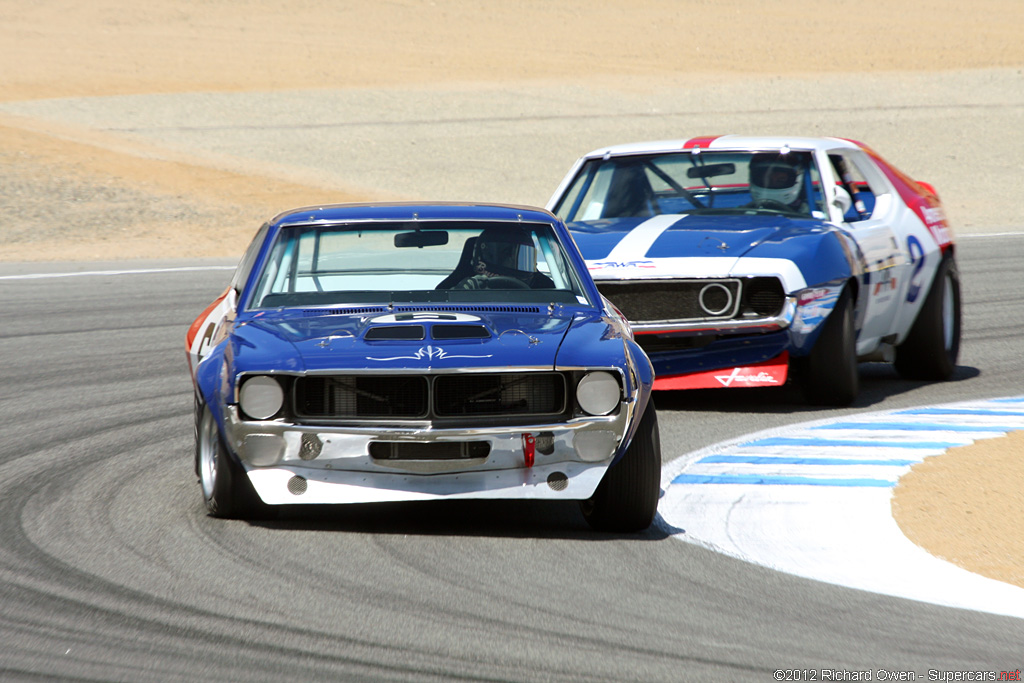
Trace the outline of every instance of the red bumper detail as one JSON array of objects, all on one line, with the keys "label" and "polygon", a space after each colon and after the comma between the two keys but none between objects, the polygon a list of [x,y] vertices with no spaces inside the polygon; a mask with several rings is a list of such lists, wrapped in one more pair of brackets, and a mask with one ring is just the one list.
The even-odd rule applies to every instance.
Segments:
[{"label": "red bumper detail", "polygon": [[529,468],[533,467],[535,460],[535,437],[530,433],[523,433],[522,438],[524,461],[525,467]]},{"label": "red bumper detail", "polygon": [[789,357],[787,351],[774,358],[755,364],[673,376],[657,376],[652,387],[657,390],[706,389],[711,388],[744,388],[782,386],[786,381],[788,375]]}]

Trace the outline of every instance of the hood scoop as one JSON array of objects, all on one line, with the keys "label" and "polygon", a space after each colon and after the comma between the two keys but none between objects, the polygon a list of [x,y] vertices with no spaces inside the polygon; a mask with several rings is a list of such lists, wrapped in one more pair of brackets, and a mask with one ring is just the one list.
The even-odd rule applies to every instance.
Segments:
[{"label": "hood scoop", "polygon": [[431,326],[431,338],[435,340],[476,339],[486,339],[491,337],[491,333],[487,327],[481,324],[435,324]]},{"label": "hood scoop", "polygon": [[303,317],[316,317],[328,315],[349,315],[418,313],[423,312],[446,313],[508,313],[539,314],[543,311],[543,307],[532,305],[476,305],[472,304],[462,305],[455,304],[427,305],[413,305],[380,306],[335,308],[303,309]]},{"label": "hood scoop", "polygon": [[[416,324],[399,324],[397,325],[377,325],[369,328],[364,336],[366,341],[423,341],[426,337],[426,330],[424,325]],[[484,324],[475,324],[457,323],[451,324],[444,323],[430,325],[430,339],[435,340],[488,339],[492,336],[490,331]]]},{"label": "hood scoop", "polygon": [[383,340],[394,341],[419,341],[425,339],[425,329],[423,325],[414,325],[404,324],[402,325],[380,325],[369,328],[364,336],[367,341],[379,341]]}]

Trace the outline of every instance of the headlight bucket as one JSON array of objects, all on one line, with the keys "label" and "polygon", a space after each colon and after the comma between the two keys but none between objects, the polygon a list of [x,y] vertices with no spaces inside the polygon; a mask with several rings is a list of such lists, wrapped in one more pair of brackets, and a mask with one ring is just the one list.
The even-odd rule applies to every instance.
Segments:
[{"label": "headlight bucket", "polygon": [[587,374],[578,382],[576,389],[576,398],[581,409],[590,415],[606,415],[612,412],[618,405],[621,399],[621,389],[618,380],[612,373],[604,371],[595,371]]},{"label": "headlight bucket", "polygon": [[250,418],[260,420],[269,419],[278,413],[283,406],[284,392],[279,382],[271,376],[254,376],[246,379],[241,387],[239,397],[239,404],[242,411]]}]

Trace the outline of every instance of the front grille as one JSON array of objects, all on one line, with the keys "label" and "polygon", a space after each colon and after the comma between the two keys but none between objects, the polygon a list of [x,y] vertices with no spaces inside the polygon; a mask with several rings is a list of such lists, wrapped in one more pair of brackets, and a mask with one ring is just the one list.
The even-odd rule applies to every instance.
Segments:
[{"label": "front grille", "polygon": [[355,375],[351,376],[315,376],[298,378],[295,383],[294,402],[296,414],[303,417],[349,418],[422,418],[428,415],[428,383],[426,377],[369,376]]},{"label": "front grille", "polygon": [[785,300],[785,294],[781,282],[775,277],[752,278],[747,282],[744,297],[744,310],[748,309],[758,316],[767,317],[778,315],[781,311]]},{"label": "front grille", "polygon": [[563,376],[557,373],[497,373],[493,374],[468,374],[437,376],[434,381],[434,411],[440,417],[491,415],[532,415],[561,413],[565,408],[565,384]]},{"label": "front grille", "polygon": [[636,281],[598,281],[598,288],[623,314],[632,323],[650,323],[654,322],[728,319],[734,317],[739,310],[740,292],[740,282],[734,279],[708,280],[661,280],[653,279]]},{"label": "front grille", "polygon": [[294,413],[298,418],[327,419],[420,419],[443,418],[514,417],[561,414],[567,410],[567,385],[564,375],[554,372],[529,373],[465,373],[438,375],[367,375],[311,376],[296,378],[292,396]]}]

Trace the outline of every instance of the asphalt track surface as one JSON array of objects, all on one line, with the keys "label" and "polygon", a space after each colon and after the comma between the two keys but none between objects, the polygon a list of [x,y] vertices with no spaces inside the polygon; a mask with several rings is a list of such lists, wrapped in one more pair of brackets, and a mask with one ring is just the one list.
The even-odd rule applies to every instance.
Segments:
[{"label": "asphalt track surface", "polygon": [[[225,285],[230,273],[219,263],[54,264],[51,273],[93,273],[38,279],[39,265],[0,265],[0,366],[3,370],[0,492],[0,680],[143,681],[209,680],[770,681],[777,669],[845,671],[911,671],[925,681],[929,672],[1012,671],[1024,666],[1024,620],[938,606],[834,586],[758,567],[676,539],[662,523],[639,535],[593,534],[572,504],[451,502],[306,510],[263,524],[207,518],[192,468],[191,389],[182,339],[191,320]],[[961,363],[953,382],[935,384],[901,381],[885,366],[862,366],[863,392],[856,406],[844,411],[808,410],[789,389],[714,391],[658,396],[665,461],[751,432],[840,415],[1021,394],[1023,370],[1020,262],[1024,262],[1024,236],[963,238],[959,258],[964,281],[965,329]],[[101,273],[158,267],[165,272]],[[179,270],[187,264],[222,268]]]}]

